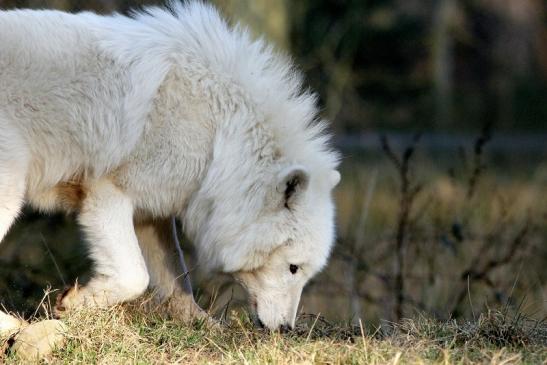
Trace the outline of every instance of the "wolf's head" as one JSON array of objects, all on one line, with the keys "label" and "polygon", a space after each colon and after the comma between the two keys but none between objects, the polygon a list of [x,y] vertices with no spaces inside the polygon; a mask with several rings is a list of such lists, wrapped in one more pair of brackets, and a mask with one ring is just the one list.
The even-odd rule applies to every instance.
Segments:
[{"label": "wolf's head", "polygon": [[[245,30],[228,26],[213,8],[198,2],[191,2],[187,6],[173,4],[176,20],[184,31],[176,34],[184,45],[183,51],[206,72],[192,84],[208,103],[214,131],[213,146],[205,146],[211,153],[204,177],[190,199],[182,217],[186,233],[195,243],[202,267],[231,274],[247,288],[252,306],[257,311],[259,321],[272,330],[283,326],[293,326],[301,293],[305,283],[326,264],[334,239],[334,208],[330,192],[341,178],[337,171],[338,155],[329,148],[329,137],[324,134],[325,123],[318,121],[315,95],[303,90],[301,77],[288,58],[275,52],[261,40],[253,41]],[[178,27],[174,24],[167,31],[171,32]],[[186,69],[193,65],[185,61]]]},{"label": "wolf's head", "polygon": [[271,329],[293,327],[301,294],[306,283],[326,264],[334,239],[334,208],[330,192],[341,178],[337,170],[321,171],[312,171],[301,165],[278,166],[277,170],[265,176],[264,171],[256,177],[240,176],[246,169],[243,162],[240,170],[235,167],[230,174],[216,174],[207,177],[203,186],[192,201],[187,211],[186,228],[196,243],[201,263],[212,269],[232,274],[248,291],[251,307],[257,315],[257,322]]},{"label": "wolf's head", "polygon": [[[258,323],[271,329],[284,328],[293,328],[302,291],[306,283],[326,265],[334,239],[334,210],[329,191],[339,182],[340,176],[334,169],[328,176],[314,178],[303,167],[293,166],[286,169],[280,174],[276,190],[279,194],[280,204],[277,212],[279,223],[257,234],[273,240],[272,251],[255,254],[253,265],[248,268],[244,267],[234,273],[235,278],[247,289],[251,306],[257,316]],[[324,181],[314,181],[323,177]]]}]

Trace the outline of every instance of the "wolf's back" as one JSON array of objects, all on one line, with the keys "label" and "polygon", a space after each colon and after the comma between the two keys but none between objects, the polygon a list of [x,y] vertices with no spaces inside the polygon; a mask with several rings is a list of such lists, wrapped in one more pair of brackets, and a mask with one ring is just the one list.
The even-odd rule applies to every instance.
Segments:
[{"label": "wolf's back", "polygon": [[127,126],[126,95],[130,93],[129,70],[100,47],[100,41],[109,34],[101,24],[101,17],[90,14],[70,14],[54,11],[15,10],[0,12],[0,113],[5,117],[0,128],[16,128],[25,138],[29,144],[36,170],[41,172],[44,183],[53,183],[69,174],[84,170],[98,174],[111,168],[128,154],[137,140],[141,125]]}]

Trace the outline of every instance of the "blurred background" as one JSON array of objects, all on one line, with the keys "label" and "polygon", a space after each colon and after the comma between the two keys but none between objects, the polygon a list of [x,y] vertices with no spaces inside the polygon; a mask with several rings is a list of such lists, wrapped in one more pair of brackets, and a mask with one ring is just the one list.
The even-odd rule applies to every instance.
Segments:
[{"label": "blurred background", "polygon": [[[212,0],[232,22],[241,22],[276,44],[279,49],[292,55],[306,76],[306,84],[319,93],[322,115],[332,121],[336,147],[342,151],[342,181],[335,193],[338,209],[338,241],[329,266],[307,286],[302,303],[302,313],[320,313],[333,320],[356,321],[361,318],[372,324],[425,314],[439,319],[472,317],[489,308],[500,307],[541,319],[547,315],[547,2],[539,0]],[[43,216],[27,208],[0,247],[0,304],[28,315],[34,312],[47,287],[61,288],[90,271],[81,235],[73,216],[57,215]],[[245,305],[242,290],[224,278],[203,277],[196,268],[191,242],[184,242],[200,303],[218,313]],[[51,8],[72,11],[121,12],[158,2],[122,0],[52,0],[48,1],[0,0],[0,8]]]}]

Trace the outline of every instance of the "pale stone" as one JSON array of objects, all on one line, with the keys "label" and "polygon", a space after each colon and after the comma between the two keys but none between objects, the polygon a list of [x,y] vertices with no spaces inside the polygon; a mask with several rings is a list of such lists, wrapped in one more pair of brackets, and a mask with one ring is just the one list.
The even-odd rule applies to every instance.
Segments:
[{"label": "pale stone", "polygon": [[15,341],[11,349],[20,359],[28,361],[38,360],[50,354],[56,348],[60,347],[64,343],[66,330],[66,326],[60,320],[46,320],[34,323],[22,329],[20,333],[16,336]]}]

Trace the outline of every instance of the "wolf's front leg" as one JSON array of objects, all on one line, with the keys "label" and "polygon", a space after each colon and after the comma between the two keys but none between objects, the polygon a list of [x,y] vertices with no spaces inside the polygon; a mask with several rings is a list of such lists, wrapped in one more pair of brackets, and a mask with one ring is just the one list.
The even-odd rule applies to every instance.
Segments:
[{"label": "wolf's front leg", "polygon": [[164,311],[173,318],[186,322],[202,318],[208,318],[207,314],[195,303],[189,280],[188,273],[179,258],[177,247],[178,242],[173,237],[171,219],[137,224],[136,230],[139,241],[150,274],[150,285],[154,294],[154,299],[151,304],[159,309]]},{"label": "wolf's front leg", "polygon": [[137,298],[146,290],[149,282],[149,277],[133,226],[133,207],[129,198],[109,181],[102,180],[93,184],[87,189],[79,219],[89,242],[89,251],[94,263],[94,274],[91,280],[83,287],[75,287],[66,292],[59,298],[56,310],[60,314],[64,311],[83,306],[93,306],[104,307]]}]

